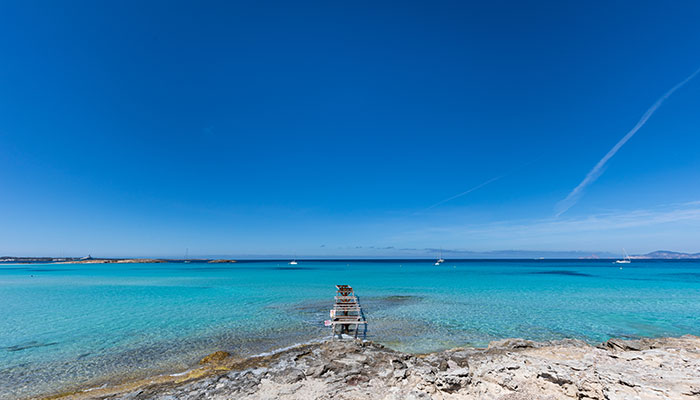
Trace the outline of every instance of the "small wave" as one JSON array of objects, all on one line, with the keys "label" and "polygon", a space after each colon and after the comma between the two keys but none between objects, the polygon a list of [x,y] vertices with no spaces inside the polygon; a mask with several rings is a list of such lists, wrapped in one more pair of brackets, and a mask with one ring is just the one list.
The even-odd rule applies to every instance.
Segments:
[{"label": "small wave", "polygon": [[332,338],[332,335],[322,338],[312,339],[307,341],[298,343],[266,352],[261,353],[246,357],[247,359],[261,357],[266,357],[274,355],[293,349],[297,347],[308,345],[322,343]]}]

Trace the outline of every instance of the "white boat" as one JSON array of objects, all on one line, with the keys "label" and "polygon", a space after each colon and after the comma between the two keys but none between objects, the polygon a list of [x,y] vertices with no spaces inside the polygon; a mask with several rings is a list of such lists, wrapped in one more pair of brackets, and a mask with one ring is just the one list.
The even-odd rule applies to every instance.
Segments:
[{"label": "white boat", "polygon": [[442,248],[440,251],[440,256],[438,260],[436,261],[434,265],[437,266],[438,266],[444,262],[445,261],[442,256]]},{"label": "white boat", "polygon": [[289,262],[289,265],[295,265],[300,264],[297,261],[297,256],[295,252],[294,254],[294,258],[291,259],[293,260]]},{"label": "white boat", "polygon": [[629,256],[626,252],[624,248],[623,247],[624,258],[621,260],[617,260],[613,263],[618,264],[630,264],[631,262],[631,260]]}]

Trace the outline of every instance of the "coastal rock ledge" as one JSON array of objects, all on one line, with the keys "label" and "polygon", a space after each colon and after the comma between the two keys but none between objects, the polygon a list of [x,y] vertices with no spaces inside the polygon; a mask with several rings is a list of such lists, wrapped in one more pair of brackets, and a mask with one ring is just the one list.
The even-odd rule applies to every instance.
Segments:
[{"label": "coastal rock ledge", "polygon": [[66,397],[110,399],[304,399],[483,399],[506,400],[593,399],[700,399],[700,338],[688,335],[678,338],[645,339],[629,341],[614,339],[595,347],[576,340],[568,340],[539,343],[518,339],[509,339],[491,343],[487,349],[457,349],[424,355],[416,355],[401,353],[367,341],[331,341],[299,346],[276,354],[240,360],[220,353],[210,359],[207,370],[198,369],[173,381],[151,380],[143,385],[91,391]]}]

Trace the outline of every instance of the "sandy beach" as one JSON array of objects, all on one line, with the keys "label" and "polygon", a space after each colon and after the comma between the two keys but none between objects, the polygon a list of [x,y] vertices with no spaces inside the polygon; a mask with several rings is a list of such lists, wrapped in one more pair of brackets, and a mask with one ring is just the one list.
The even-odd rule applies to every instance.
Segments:
[{"label": "sandy beach", "polygon": [[612,339],[594,347],[575,339],[540,343],[519,339],[509,339],[493,342],[486,348],[460,348],[422,355],[415,355],[394,351],[376,343],[346,338],[301,345],[275,352],[245,359],[237,359],[224,352],[216,352],[204,358],[198,367],[184,372],[163,375],[110,387],[95,388],[47,397],[53,399],[299,399],[481,399],[508,400],[595,399],[700,399],[700,337],[688,335],[682,337],[633,340]]}]

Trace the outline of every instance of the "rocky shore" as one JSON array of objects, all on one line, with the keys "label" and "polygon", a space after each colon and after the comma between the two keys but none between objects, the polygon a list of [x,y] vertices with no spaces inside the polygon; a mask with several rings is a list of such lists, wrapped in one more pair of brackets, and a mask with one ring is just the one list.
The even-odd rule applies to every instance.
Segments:
[{"label": "rocky shore", "polygon": [[679,338],[624,340],[613,339],[596,347],[577,340],[568,340],[540,343],[517,339],[509,339],[491,343],[487,349],[457,349],[424,355],[412,355],[391,350],[375,343],[345,339],[297,346],[277,353],[239,360],[224,352],[217,352],[200,361],[201,366],[185,373],[161,376],[108,388],[101,388],[52,397],[66,399],[154,399],[163,400],[192,399],[483,399],[506,400],[595,399],[700,399],[700,337],[687,335]]}]

